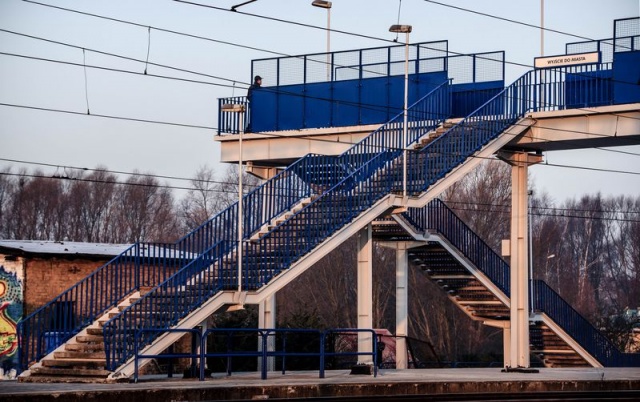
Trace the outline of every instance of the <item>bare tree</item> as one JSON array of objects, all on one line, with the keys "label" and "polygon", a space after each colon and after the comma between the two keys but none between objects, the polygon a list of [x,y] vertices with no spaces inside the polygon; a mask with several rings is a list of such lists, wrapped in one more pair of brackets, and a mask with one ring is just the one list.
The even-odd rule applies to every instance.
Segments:
[{"label": "bare tree", "polygon": [[120,186],[120,190],[116,197],[115,219],[110,223],[111,229],[111,241],[118,243],[129,243],[141,241],[164,241],[176,238],[178,234],[177,225],[173,211],[173,198],[168,188],[161,188],[157,180],[151,176],[132,176]]},{"label": "bare tree", "polygon": [[199,168],[191,182],[194,189],[188,191],[186,195],[180,202],[180,209],[183,228],[187,231],[192,230],[210,218],[219,210],[220,204],[217,186],[220,186],[215,180],[215,173],[209,166],[203,166]]},{"label": "bare tree", "polygon": [[508,214],[511,197],[511,171],[509,165],[501,161],[489,160],[484,162],[476,169],[457,182],[444,192],[441,197],[455,212],[463,220],[488,244],[498,251],[502,240],[508,238],[510,223]]},{"label": "bare tree", "polygon": [[15,191],[15,181],[11,176],[11,168],[4,168],[0,173],[0,238],[5,237],[9,237],[9,211]]}]

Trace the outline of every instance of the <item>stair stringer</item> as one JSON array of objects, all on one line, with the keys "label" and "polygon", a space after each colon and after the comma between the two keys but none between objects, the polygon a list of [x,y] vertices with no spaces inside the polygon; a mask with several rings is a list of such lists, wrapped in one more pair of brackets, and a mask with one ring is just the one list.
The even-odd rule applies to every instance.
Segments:
[{"label": "stair stringer", "polygon": [[425,192],[418,197],[414,197],[410,198],[405,206],[412,208],[420,208],[424,206],[444,191],[451,185],[459,180],[485,160],[490,158],[510,142],[520,136],[524,135],[529,128],[535,124],[535,120],[529,117],[524,117],[512,125],[478,151],[467,158],[465,161],[454,168],[446,175],[435,183]]},{"label": "stair stringer", "polygon": [[[380,215],[401,203],[401,197],[390,194],[381,199],[371,208],[362,213],[351,222],[319,245],[289,268],[275,277],[271,281],[255,291],[251,291],[243,295],[245,304],[258,304],[274,294],[307,270],[321,259]],[[237,303],[237,292],[231,291],[220,291],[205,303],[178,323],[173,329],[184,328],[193,328],[201,323],[225,305]],[[140,354],[158,354],[174,343],[185,334],[167,332],[156,339],[153,343],[142,350]],[[135,357],[132,357],[109,376],[109,380],[115,380],[133,377],[135,369]],[[139,368],[150,362],[152,359],[139,359]]]},{"label": "stair stringer", "polygon": [[[345,241],[381,215],[391,210],[395,213],[399,213],[409,206],[422,207],[462,177],[475,168],[485,159],[490,157],[516,137],[523,134],[534,123],[533,119],[523,118],[510,127],[439,180],[418,197],[405,197],[393,194],[388,194],[376,202],[373,206],[359,214],[355,219],[338,230],[301,258],[256,291],[246,292],[245,304],[258,304],[274,294],[296,278]],[[199,308],[179,322],[174,328],[192,328],[198,325],[226,304],[235,304],[234,296],[235,292],[229,291],[221,291],[212,297]],[[141,351],[142,354],[158,354],[180,338],[184,334],[168,332],[162,335],[151,344]],[[132,377],[135,369],[135,357],[134,356],[108,377],[112,380]],[[148,359],[139,361],[139,366],[148,363]]]},{"label": "stair stringer", "polygon": [[77,337],[86,336],[88,335],[88,329],[94,327],[100,326],[99,322],[102,320],[107,319],[110,313],[113,312],[118,311],[119,308],[131,305],[131,299],[138,299],[141,297],[140,291],[136,291],[127,296],[116,306],[108,310],[90,324],[86,326],[73,336],[32,365],[18,376],[23,378],[31,376],[31,372],[43,367],[43,360],[54,359],[56,352],[64,352],[66,347],[68,345],[78,344]]},{"label": "stair stringer", "polygon": [[[510,298],[501,290],[482,272],[470,261],[466,258],[467,257],[446,239],[437,233],[418,233],[415,228],[403,219],[401,215],[394,215],[394,220],[408,232],[417,241],[421,241],[425,243],[430,242],[436,242],[444,248],[471,274],[497,298],[507,307],[510,307]],[[475,320],[479,318],[469,316]]]},{"label": "stair stringer", "polygon": [[[225,291],[220,291],[212,297],[199,308],[187,316],[171,329],[190,329],[199,325],[209,317],[224,306],[235,302],[234,298],[235,292]],[[165,332],[152,343],[139,352],[142,354],[159,354],[180,339],[185,334],[182,332]],[[130,378],[134,375],[135,367],[135,355],[121,366],[108,377],[108,380],[115,381],[126,378]],[[153,359],[140,359],[138,362],[139,368],[149,363]]]},{"label": "stair stringer", "polygon": [[569,335],[553,320],[549,316],[543,312],[538,312],[533,316],[529,318],[531,322],[541,321],[569,346],[594,368],[603,368],[604,366],[593,356],[588,352],[574,339]]},{"label": "stair stringer", "polygon": [[[480,282],[495,296],[508,307],[510,307],[510,298],[503,292],[486,276],[480,271],[476,267],[471,261],[445,238],[436,232],[430,232],[422,233],[418,231],[400,215],[394,215],[393,218],[403,229],[417,241],[426,243],[427,241],[436,242],[444,248]],[[541,321],[589,364],[594,367],[599,368],[604,367],[597,359],[588,352],[574,339],[569,335],[553,320],[548,315],[543,312],[539,312],[529,317],[530,324]],[[495,327],[503,327],[508,326],[508,320],[504,323],[492,321],[478,320],[478,318],[470,315],[464,308],[456,302],[453,298],[448,297],[457,305],[471,318],[477,321],[483,321],[483,324]]]}]

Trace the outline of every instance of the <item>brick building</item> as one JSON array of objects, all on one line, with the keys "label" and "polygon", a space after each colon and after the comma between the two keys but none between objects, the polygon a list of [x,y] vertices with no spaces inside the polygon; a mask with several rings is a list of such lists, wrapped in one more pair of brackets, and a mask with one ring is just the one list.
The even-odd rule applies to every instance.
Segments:
[{"label": "brick building", "polygon": [[[66,242],[7,240],[0,240],[0,369],[7,374],[15,365],[17,349],[16,323],[22,318],[42,306],[104,264],[127,249],[130,245]],[[61,306],[61,312],[65,306]]]}]

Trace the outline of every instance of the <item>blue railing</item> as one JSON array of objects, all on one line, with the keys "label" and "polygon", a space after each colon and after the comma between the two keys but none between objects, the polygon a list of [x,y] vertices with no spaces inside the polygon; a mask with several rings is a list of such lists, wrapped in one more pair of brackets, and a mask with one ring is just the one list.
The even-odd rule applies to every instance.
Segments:
[{"label": "blue railing", "polygon": [[557,293],[542,280],[533,280],[534,298],[534,308],[545,313],[582,347],[605,367],[640,367],[640,353],[623,353],[603,334],[573,308]]},{"label": "blue railing", "polygon": [[[257,289],[390,192],[399,192],[402,188],[402,151],[407,144],[402,143],[402,115],[398,116],[339,157],[307,155],[264,184],[243,197],[244,221],[242,238],[246,240],[263,226],[315,192],[313,186],[317,186],[322,194],[309,204],[271,230],[258,241],[250,242],[244,247],[243,260],[247,262],[243,276],[244,289]],[[600,86],[605,87],[611,79],[591,72],[603,67],[597,65],[595,70],[584,67],[529,72],[440,137],[417,152],[409,152],[408,188],[413,195],[419,195],[529,111],[562,109],[568,107],[564,84],[567,76],[590,77],[585,80],[577,80],[575,85],[586,97],[586,104],[594,100],[590,93],[597,93],[596,102],[607,102],[607,91],[597,91]],[[218,272],[216,284],[227,290],[236,286],[236,257],[232,251],[236,248],[238,207],[237,202],[170,247],[187,263],[200,255],[194,272],[205,270],[207,257],[201,256],[215,244],[219,267],[226,267]],[[79,292],[86,296],[87,306],[83,305],[81,322],[85,325],[140,285],[135,278],[124,281],[119,266],[138,262],[142,255],[137,248],[135,253],[130,250],[93,275],[97,279],[86,279],[55,300],[75,300],[72,292]],[[409,115],[409,143],[430,131],[449,115],[451,104],[448,84],[443,84],[410,108]],[[23,366],[42,356],[42,347],[39,340],[50,327],[43,324],[47,319],[46,309],[51,307],[51,303],[21,324],[21,343],[26,351]],[[110,346],[109,367],[130,357],[131,349],[121,353]],[[99,296],[89,289],[106,286],[117,278],[115,291],[103,292]],[[187,276],[172,280],[173,291],[181,288]],[[317,166],[329,166],[337,161],[340,168],[328,173]],[[159,323],[153,318],[145,324],[151,327]],[[118,342],[118,335],[109,333],[113,342]],[[69,325],[69,334],[78,328]],[[105,294],[110,294],[103,302],[99,299]],[[326,175],[339,175],[328,180]],[[94,286],[93,280],[101,283]]]},{"label": "blue railing", "polygon": [[[500,257],[440,200],[436,199],[423,208],[417,209],[411,209],[402,216],[417,229],[424,231],[431,229],[438,231],[497,286],[509,297],[510,270],[507,263]],[[612,342],[574,309],[560,296],[542,280],[535,280],[531,282],[534,297],[532,308],[544,312],[591,355],[606,367],[635,367],[640,366],[640,353],[621,353]]]},{"label": "blue railing", "polygon": [[[402,177],[384,177],[364,191],[355,192],[345,204],[345,196],[360,184],[385,167],[402,153],[402,114],[392,121],[367,137],[340,156],[307,155],[264,184],[243,197],[243,238],[247,239],[264,225],[313,193],[332,189],[321,196],[323,205],[327,203],[340,207],[320,210],[322,217],[313,214],[295,215],[283,224],[305,229],[302,237],[298,231],[277,231],[277,235],[267,236],[258,242],[247,242],[243,248],[243,269],[242,284],[244,289],[257,289],[296,260],[309,251],[332,233],[391,190],[393,183]],[[127,321],[145,309],[158,310],[156,299],[159,294],[170,294],[175,303],[182,303],[189,281],[210,268],[206,263],[212,256],[205,258],[201,256],[148,294],[105,324],[105,347],[107,351],[107,368],[112,370],[129,359],[133,352],[130,342],[134,328],[128,326]],[[210,297],[220,289],[235,289],[238,284],[236,255],[232,251],[237,249],[237,202],[179,241],[181,245],[195,256],[203,252],[206,246],[215,242],[215,251],[218,268],[209,280],[213,283],[207,289],[206,297]],[[409,118],[411,124],[408,139],[412,142],[436,127],[447,117],[450,105],[447,81],[412,106]],[[169,320],[165,315],[151,315],[135,328],[168,328],[184,316],[171,315]],[[197,297],[188,312],[204,300]],[[321,226],[315,222],[325,222]]]},{"label": "blue railing", "polygon": [[[246,131],[250,126],[250,110],[249,112],[250,102],[246,96],[235,96],[237,97],[219,98],[218,101],[218,135],[222,132],[238,134],[241,131]],[[224,105],[240,105],[245,110],[242,112],[231,112],[225,111]]]},{"label": "blue railing", "polygon": [[[103,327],[107,370],[113,370],[126,361],[135,351],[133,341],[139,328],[152,329],[168,329],[175,325],[183,318],[221,290],[219,278],[225,274],[220,272],[231,268],[222,266],[222,256],[229,251],[229,247],[223,242],[219,242],[194,259],[182,269],[177,272],[147,293],[140,299],[106,322]],[[142,344],[150,344],[160,332],[148,332],[137,340]]]},{"label": "blue railing", "polygon": [[19,369],[24,370],[32,363],[42,358],[49,352],[62,344],[78,332],[101,316],[104,312],[113,307],[126,296],[143,286],[154,286],[178,270],[189,258],[173,244],[138,243],[128,247],[125,251],[37,310],[27,316],[18,323],[19,347]]},{"label": "blue railing", "polygon": [[430,144],[419,151],[409,153],[409,163],[412,167],[409,172],[410,191],[414,195],[419,195],[485,145],[497,137],[516,122],[528,112],[559,110],[569,108],[594,106],[612,103],[610,74],[605,73],[610,64],[594,65],[532,71],[528,72]]},{"label": "blue railing", "polygon": [[[227,375],[232,375],[233,369],[233,358],[259,358],[261,363],[259,369],[263,380],[267,379],[268,358],[281,358],[281,374],[286,374],[286,358],[318,358],[319,374],[320,379],[325,377],[325,363],[327,358],[338,357],[347,357],[370,356],[373,363],[373,373],[376,378],[378,371],[378,337],[374,329],[329,329],[324,331],[309,329],[270,329],[248,328],[214,328],[208,329],[203,333],[194,329],[176,329],[162,330],[150,328],[146,328],[135,331],[134,341],[132,346],[134,350],[134,382],[139,380],[139,359],[148,359],[173,358],[177,357],[194,359],[198,361],[200,382],[205,379],[205,362],[207,358],[227,358]],[[142,338],[154,338],[164,332],[173,333],[190,333],[195,336],[199,347],[199,352],[181,353],[144,354],[139,351],[146,345]],[[372,346],[372,351],[327,351],[327,342],[336,335],[356,335],[361,333],[371,334]],[[317,339],[315,351],[299,351],[287,349],[287,335],[306,335]],[[232,337],[238,335],[257,336],[256,347],[249,350],[238,350],[233,347]],[[223,334],[227,339],[225,351],[207,350],[208,337]],[[276,342],[275,336],[280,337],[280,343]]]},{"label": "blue railing", "polygon": [[461,252],[502,291],[509,297],[510,293],[510,276],[509,265],[456,215],[445,203],[438,199],[435,199],[422,208],[411,208],[402,216],[417,229],[424,232],[429,229],[435,229],[440,233],[455,247]]}]

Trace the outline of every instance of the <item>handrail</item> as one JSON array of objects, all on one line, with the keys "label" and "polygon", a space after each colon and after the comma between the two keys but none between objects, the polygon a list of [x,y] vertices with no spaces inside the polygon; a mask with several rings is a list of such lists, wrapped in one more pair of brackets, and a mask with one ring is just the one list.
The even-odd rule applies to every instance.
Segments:
[{"label": "handrail", "polygon": [[623,353],[603,334],[579,313],[546,283],[542,280],[533,280],[534,300],[534,308],[545,313],[582,347],[602,364],[608,367],[640,367],[640,353]]},{"label": "handrail", "polygon": [[[399,115],[340,156],[307,155],[242,198],[245,212],[242,238],[246,240],[263,226],[314,193],[312,186],[319,186],[323,194],[270,231],[257,242],[248,243],[242,258],[254,258],[253,264],[245,269],[253,275],[243,275],[245,289],[257,288],[269,280],[388,193],[400,191],[402,179],[400,157],[403,149],[434,128],[447,117],[451,106],[448,86],[443,84],[412,106],[409,116],[409,140],[404,144]],[[607,88],[611,78],[599,74],[604,65],[530,71],[444,134],[417,152],[409,152],[408,189],[412,195],[418,195],[514,123],[528,111],[551,110],[573,106],[572,102],[583,102],[587,105],[609,102]],[[237,239],[237,217],[238,205],[237,201],[168,248],[186,257],[185,264],[209,250],[211,244],[223,244],[219,247],[222,266],[235,264],[234,250]],[[109,292],[110,299],[99,306],[94,306],[93,294],[85,291],[92,311],[82,318],[84,323],[123,298],[124,289],[133,290],[141,285],[134,280],[118,292]],[[36,356],[42,357],[41,343],[33,338],[29,325],[39,325],[41,335],[46,327],[42,322],[21,324],[21,346],[37,346],[37,353],[27,355],[23,368]],[[133,260],[134,266],[139,267],[140,251],[136,249],[135,255],[122,255],[111,261],[115,264]],[[222,270],[216,278],[223,287],[234,283],[232,270]],[[317,166],[330,166],[337,161],[340,168],[330,172],[334,177],[327,181],[326,174]],[[567,95],[565,80],[572,77],[572,93]],[[107,280],[101,278],[99,286],[106,286]],[[423,106],[425,114],[416,113]],[[267,253],[268,261],[259,257]]]},{"label": "handrail", "polygon": [[[112,371],[125,362],[135,353],[134,346],[131,342],[137,330],[150,328],[163,328],[168,329],[176,324],[204,302],[209,299],[221,289],[219,281],[220,275],[215,272],[223,270],[221,257],[229,251],[229,246],[222,241],[215,244],[184,267],[144,295],[138,300],[110,319],[103,325],[103,329],[107,369]],[[155,332],[137,339],[145,345],[151,343],[159,334]]]},{"label": "handrail", "polygon": [[441,234],[495,284],[508,298],[510,294],[510,276],[509,265],[470,228],[440,199],[435,199],[422,208],[413,208],[404,213],[403,217],[416,228],[420,231],[425,231],[431,229],[437,230]]},{"label": "handrail", "polygon": [[[286,357],[319,357],[319,378],[325,378],[325,357],[350,356],[372,356],[374,378],[378,374],[377,335],[374,329],[329,329],[325,330],[285,328],[281,329],[255,328],[210,328],[203,332],[193,329],[171,329],[165,330],[153,328],[144,328],[136,331],[133,338],[134,360],[134,383],[139,380],[139,359],[156,358],[185,357],[199,360],[199,380],[203,381],[205,377],[205,360],[209,357],[225,358],[230,359],[234,357],[250,357],[261,358],[261,364],[259,368],[262,381],[267,379],[267,363],[269,358],[282,357],[282,375],[286,373]],[[191,333],[198,338],[199,352],[186,353],[162,354],[151,354],[141,353],[140,339],[144,337],[144,333],[163,333],[162,332],[177,333]],[[235,351],[229,350],[221,352],[213,352],[207,351],[207,341],[209,336],[213,334],[226,334],[228,338],[237,333],[254,334],[260,338],[255,350],[241,351]],[[334,334],[347,334],[352,335],[360,333],[370,333],[372,338],[372,351],[346,351],[330,352],[326,350],[328,336]],[[301,333],[318,336],[317,352],[305,352],[287,351],[286,344],[286,334],[300,334]],[[271,351],[269,347],[269,338],[280,334],[284,334],[283,341],[279,350],[277,346]],[[227,371],[229,377],[232,373],[232,367],[228,362]]]},{"label": "handrail", "polygon": [[49,348],[59,346],[80,330],[95,320],[106,311],[116,305],[120,300],[140,287],[153,285],[167,277],[181,267],[186,257],[180,254],[175,245],[169,245],[149,243],[136,243],[44,305],[24,318],[18,323],[19,351],[18,366],[21,371],[26,369],[29,365],[45,356],[50,351],[45,348],[45,337],[50,333],[56,333],[58,336],[48,338]]},{"label": "handrail", "polygon": [[[434,230],[439,232],[497,286],[509,297],[510,271],[508,264],[481,239],[441,200],[435,199],[422,208],[411,209],[402,216],[419,231]],[[581,315],[547,284],[541,280],[532,280],[532,288],[534,295],[533,308],[545,313],[590,354],[605,366],[614,367],[640,366],[640,353],[623,353],[603,334]]]},{"label": "handrail", "polygon": [[[529,71],[447,131],[447,132],[419,151],[409,153],[410,166],[422,166],[410,171],[411,193],[417,196],[423,192],[482,147],[497,137],[521,118],[528,112],[558,110],[573,107],[609,104],[613,102],[610,89],[611,78],[600,73],[612,65],[608,63],[594,65],[579,66]],[[570,85],[566,82],[570,79]]]},{"label": "handrail", "polygon": [[[343,197],[342,193],[351,191],[356,184],[364,182],[402,152],[402,129],[394,120],[401,120],[402,114],[396,118],[353,146],[354,151],[349,150],[338,156],[308,155],[295,162],[277,175],[243,197],[243,209],[248,212],[243,218],[243,239],[247,239],[264,225],[313,193],[312,186],[332,188],[320,196],[335,202]],[[247,262],[246,270],[254,274],[243,274],[243,289],[257,289],[296,259],[309,251],[311,246],[316,244],[350,219],[377,198],[391,191],[390,181],[386,179],[377,185],[375,195],[368,192],[360,193],[359,197],[366,199],[357,210],[343,208],[344,219],[337,219],[335,214],[323,220],[328,226],[307,239],[302,248],[291,243],[291,238],[283,237],[284,242],[279,244],[286,254],[276,254],[269,265],[265,261],[269,254],[263,242],[246,244],[243,248],[243,260]],[[174,278],[179,276],[184,282],[199,272],[188,265],[182,271],[167,280],[137,302],[107,322],[104,327],[105,345],[108,349],[107,366],[111,371],[127,360],[133,352],[121,332],[128,333],[127,320],[134,311],[143,311],[141,305],[155,312],[154,298],[159,289],[173,289],[175,300],[179,300],[178,289],[185,284]],[[238,202],[231,206],[177,242],[197,256],[206,245],[216,240],[220,268],[235,265],[236,256],[232,252],[237,244],[237,216]],[[448,82],[444,82],[415,104],[410,116],[412,124],[409,141],[416,141],[420,136],[433,129],[446,118],[451,103],[444,101],[448,95]],[[219,269],[211,279],[218,285],[210,291],[235,288],[237,284],[237,272],[232,269]],[[155,317],[151,317],[143,324],[147,327],[169,327],[175,320],[156,322]],[[251,256],[259,256],[253,267],[249,264]],[[309,229],[314,225],[304,222]],[[205,269],[207,265],[201,265],[198,269]],[[388,125],[394,127],[390,130],[385,129]],[[291,223],[291,217],[284,222]],[[352,167],[357,169],[351,174]],[[345,206],[354,206],[353,202]],[[327,174],[327,168],[332,170]]]}]

